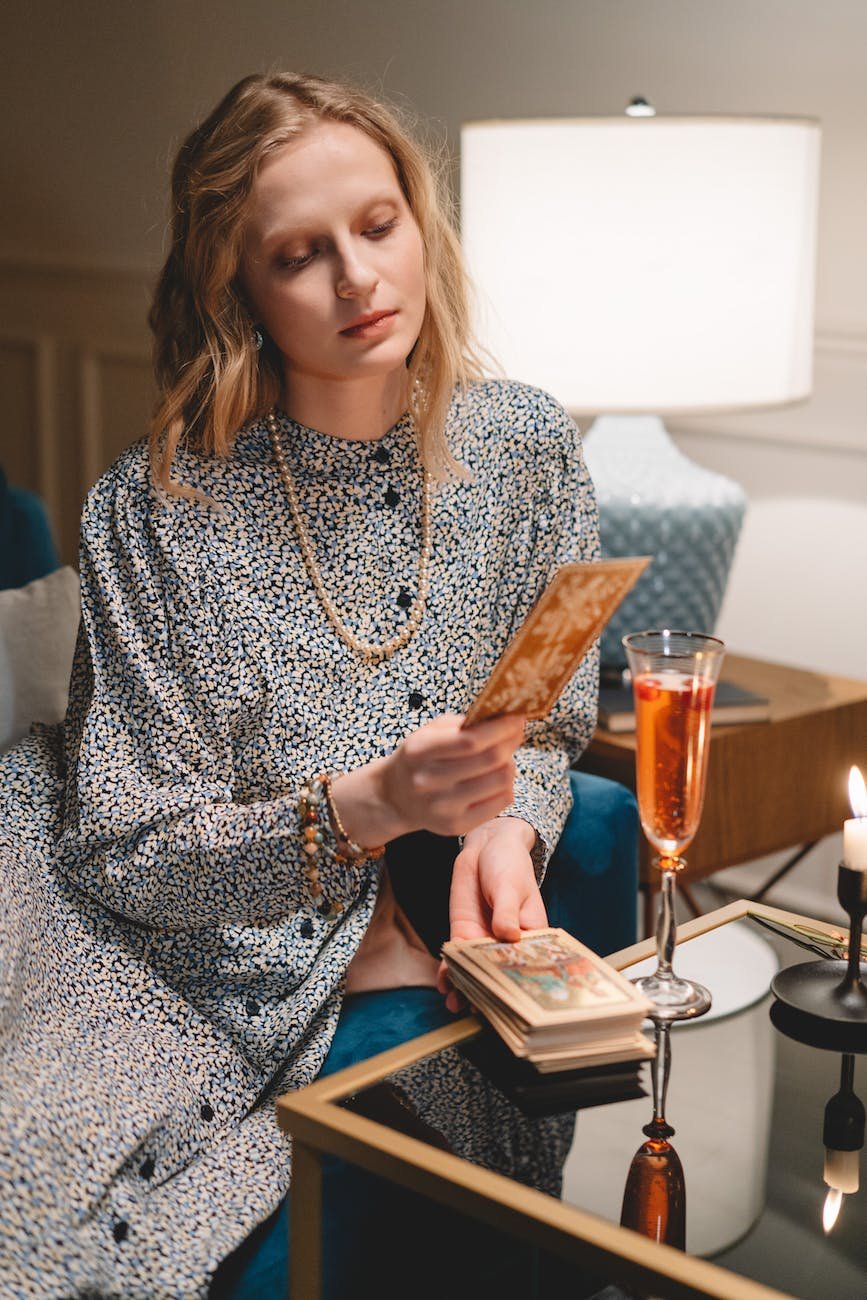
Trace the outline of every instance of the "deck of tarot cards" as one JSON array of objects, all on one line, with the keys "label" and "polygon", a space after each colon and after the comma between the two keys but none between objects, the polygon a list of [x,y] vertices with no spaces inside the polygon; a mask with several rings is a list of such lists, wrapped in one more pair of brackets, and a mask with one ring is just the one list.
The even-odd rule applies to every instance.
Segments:
[{"label": "deck of tarot cards", "polygon": [[653,1007],[625,976],[563,929],[549,928],[526,931],[517,942],[484,939],[447,942],[442,948],[451,982],[487,1021],[516,1057],[527,1059],[542,1074],[640,1061],[653,1057],[656,1049],[640,1028]]}]

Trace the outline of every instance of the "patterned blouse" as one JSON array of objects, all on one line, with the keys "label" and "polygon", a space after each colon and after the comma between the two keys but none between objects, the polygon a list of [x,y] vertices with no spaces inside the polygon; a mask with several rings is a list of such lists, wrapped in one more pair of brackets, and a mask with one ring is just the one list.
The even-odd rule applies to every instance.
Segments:
[{"label": "patterned blouse", "polygon": [[[381,663],[366,663],[334,635],[307,575],[263,421],[245,427],[225,460],[180,452],[173,477],[205,493],[207,501],[159,497],[149,484],[146,444],[131,446],[89,492],[81,521],[82,616],[61,754],[55,731],[33,736],[3,761],[1,788],[27,794],[37,811],[0,841],[7,880],[26,849],[46,873],[36,923],[54,929],[26,1042],[11,1044],[22,1096],[7,1084],[0,1124],[20,1123],[40,1106],[39,1063],[56,1059],[33,1139],[0,1151],[23,1190],[12,1214],[31,1215],[37,1171],[48,1243],[32,1257],[32,1226],[23,1221],[21,1250],[0,1251],[0,1282],[10,1294],[66,1295],[111,1281],[119,1294],[203,1295],[210,1270],[272,1209],[289,1184],[289,1142],[275,1127],[273,1097],[314,1080],[334,1035],[346,970],[370,921],[380,864],[345,865],[327,838],[318,867],[326,905],[310,894],[297,804],[302,783],[320,769],[348,770],[392,751],[410,731],[445,711],[463,711],[559,563],[599,557],[596,506],[574,423],[549,396],[523,384],[488,380],[455,397],[449,420],[449,444],[471,475],[435,491],[430,597],[422,627],[408,645]],[[366,640],[385,641],[399,629],[416,592],[422,474],[407,418],[375,442],[342,441],[281,418],[279,424],[326,587],[348,625]],[[568,767],[588,742],[596,719],[596,652],[587,657],[545,722],[529,724],[510,810],[537,828],[540,877],[569,809]],[[38,1130],[66,1106],[72,1159],[46,1173]],[[59,825],[50,810],[63,793]]]}]

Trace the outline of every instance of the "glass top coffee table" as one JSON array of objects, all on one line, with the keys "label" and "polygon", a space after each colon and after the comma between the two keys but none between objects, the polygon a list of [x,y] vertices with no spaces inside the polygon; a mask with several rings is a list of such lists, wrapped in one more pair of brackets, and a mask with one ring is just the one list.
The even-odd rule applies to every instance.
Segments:
[{"label": "glass top coffee table", "polygon": [[[781,1015],[768,987],[776,969],[814,958],[845,938],[841,928],[742,900],[692,920],[678,930],[678,968],[699,975],[715,996],[710,1014],[672,1029],[665,1112],[677,1158],[655,1166],[671,1192],[672,1169],[685,1192],[685,1250],[658,1242],[665,1214],[638,1166],[633,1163],[653,1114],[650,1065],[641,1068],[646,1095],[579,1108],[559,1197],[475,1163],[443,1136],[443,1126],[419,1107],[418,1122],[401,1123],[399,1108],[380,1105],[383,1094],[425,1097],[425,1077],[449,1077],[443,1066],[459,1052],[485,1064],[479,1049],[491,1032],[471,1015],[278,1099],[278,1122],[293,1136],[292,1241],[292,1300],[320,1297],[322,1278],[322,1156],[336,1156],[543,1250],[572,1276],[599,1280],[598,1294],[750,1300],[782,1296],[808,1300],[862,1300],[867,1294],[867,1194],[863,1187],[828,1197],[823,1129],[831,1107],[832,1128],[853,1094],[867,1097],[866,1042],[814,1036]],[[607,959],[628,973],[653,959],[655,944],[650,939]],[[835,1160],[833,1179],[851,1188],[858,1179],[859,1152]],[[837,1222],[825,1229],[822,1213],[839,1201]],[[628,1203],[641,1232],[621,1226]],[[591,1295],[596,1291],[555,1288],[551,1295]],[[541,1108],[562,1112],[569,1107],[548,1099]]]}]

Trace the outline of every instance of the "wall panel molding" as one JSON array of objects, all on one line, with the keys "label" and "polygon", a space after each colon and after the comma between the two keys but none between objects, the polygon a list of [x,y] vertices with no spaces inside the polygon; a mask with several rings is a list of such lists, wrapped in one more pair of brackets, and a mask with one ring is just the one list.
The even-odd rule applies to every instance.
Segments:
[{"label": "wall panel molding", "polygon": [[85,492],[125,444],[145,434],[152,401],[150,338],[146,317],[151,283],[144,273],[44,265],[0,260],[0,355],[3,359],[7,409],[16,415],[0,424],[0,463],[14,468],[19,485],[38,492],[45,502],[63,561],[76,563],[79,515]]},{"label": "wall panel molding", "polygon": [[57,348],[54,339],[42,335],[37,341],[36,435],[38,450],[38,467],[40,490],[55,528],[59,526],[61,511],[61,478],[58,440],[59,436],[57,414],[58,382]]},{"label": "wall panel molding", "polygon": [[[139,397],[140,393],[148,393],[152,386],[150,357],[139,349],[106,343],[95,344],[91,342],[78,351],[79,426],[81,431],[81,479],[86,491],[125,446],[143,436],[148,430],[140,417],[144,414]],[[121,400],[119,427],[117,422],[117,378],[125,375],[129,377],[129,417],[132,423],[124,423],[127,413]]]},{"label": "wall panel molding", "polygon": [[[57,393],[57,350],[55,342],[50,336],[0,328],[0,352],[4,365],[4,419],[0,436],[0,460],[10,477],[18,480],[20,485],[39,492],[44,501],[53,525],[58,526],[60,507],[60,476],[58,460]],[[15,366],[16,355],[26,364]]]}]

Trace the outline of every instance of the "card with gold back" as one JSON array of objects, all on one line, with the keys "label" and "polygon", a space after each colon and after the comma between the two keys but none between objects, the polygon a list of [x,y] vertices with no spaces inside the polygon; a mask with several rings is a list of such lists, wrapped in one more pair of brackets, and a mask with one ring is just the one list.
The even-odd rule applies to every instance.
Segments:
[{"label": "card with gold back", "polygon": [[501,714],[522,714],[529,719],[542,719],[547,715],[588,650],[651,561],[650,555],[588,562],[572,562],[560,567],[498,660],[484,686],[466,712],[464,727]]}]

